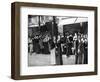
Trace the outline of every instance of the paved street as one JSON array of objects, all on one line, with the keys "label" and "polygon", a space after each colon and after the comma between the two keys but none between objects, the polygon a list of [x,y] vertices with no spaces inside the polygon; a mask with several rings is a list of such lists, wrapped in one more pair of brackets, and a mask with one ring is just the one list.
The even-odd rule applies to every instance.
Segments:
[{"label": "paved street", "polygon": [[[29,58],[28,62],[28,66],[47,66],[51,65],[50,62],[50,54],[46,55],[48,54],[37,54],[33,53],[33,54],[28,56],[28,60]],[[68,57],[65,55],[62,56],[63,60],[63,65],[71,65],[75,64],[75,57],[76,56],[72,55],[69,57]]]}]

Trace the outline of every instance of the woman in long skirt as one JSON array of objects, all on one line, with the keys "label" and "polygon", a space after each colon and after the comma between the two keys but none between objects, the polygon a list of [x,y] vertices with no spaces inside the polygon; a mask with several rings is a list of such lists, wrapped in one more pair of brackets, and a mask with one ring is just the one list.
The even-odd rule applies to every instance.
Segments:
[{"label": "woman in long skirt", "polygon": [[54,65],[56,64],[56,59],[55,48],[55,44],[52,40],[50,43],[51,44],[50,48],[51,46],[50,50],[51,60],[51,64]]},{"label": "woman in long skirt", "polygon": [[56,64],[56,60],[55,57],[56,59],[55,53],[55,49],[54,47],[51,51],[51,64],[54,65]]}]

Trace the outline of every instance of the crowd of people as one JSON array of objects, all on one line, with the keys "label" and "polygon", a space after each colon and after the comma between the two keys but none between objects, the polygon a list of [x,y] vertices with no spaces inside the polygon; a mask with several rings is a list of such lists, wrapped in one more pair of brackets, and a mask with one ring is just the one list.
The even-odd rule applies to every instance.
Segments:
[{"label": "crowd of people", "polygon": [[[87,64],[88,62],[88,38],[87,34],[77,33],[72,33],[74,34],[67,33],[66,35],[60,34],[59,33],[56,39],[55,35],[52,39],[49,33],[44,33],[46,34],[41,35],[43,34],[39,35],[35,35],[34,37],[28,37],[28,51],[32,56],[32,53],[43,54],[52,54],[54,53],[55,56],[51,56],[54,57],[56,57],[56,53],[59,55],[60,53],[60,59],[62,62],[62,55],[65,55],[66,53],[66,57],[70,57],[70,55],[75,55],[75,64]],[[53,52],[52,51],[53,49]],[[55,59],[56,61],[56,58]]]},{"label": "crowd of people", "polygon": [[30,37],[29,35],[28,40],[28,52],[32,53],[41,54],[50,54],[49,42],[51,38],[50,37],[49,33],[45,32],[45,33],[33,36],[32,38],[32,36]]},{"label": "crowd of people", "polygon": [[88,38],[87,34],[77,33],[73,33],[75,34],[68,34],[64,37],[63,35],[64,40],[61,42],[62,52],[64,55],[65,53],[68,58],[70,55],[75,55],[75,64],[87,64],[88,62]]}]

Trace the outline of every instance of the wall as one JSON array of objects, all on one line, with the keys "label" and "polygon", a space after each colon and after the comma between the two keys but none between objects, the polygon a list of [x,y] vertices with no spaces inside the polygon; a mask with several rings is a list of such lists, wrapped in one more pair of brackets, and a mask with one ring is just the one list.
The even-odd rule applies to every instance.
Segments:
[{"label": "wall", "polygon": [[[15,82],[15,80],[10,79],[10,73],[11,67],[10,69],[11,63],[10,59],[11,61],[11,2],[14,2],[15,0],[1,0],[0,3],[0,11],[1,9],[0,16],[0,82]],[[94,6],[98,6],[99,11],[98,14],[98,22],[100,22],[100,0],[16,0],[17,1],[22,1],[29,2],[27,1],[31,2],[44,3],[61,4],[75,5],[79,5]],[[67,82],[71,81],[70,82],[76,81],[77,82],[81,82],[79,81],[83,82],[87,81],[88,82],[92,81],[99,82],[100,78],[100,70],[99,71],[99,75],[95,76],[96,75],[92,76],[87,76],[71,77],[56,78],[48,79],[42,79],[32,80],[28,80],[30,82],[51,82],[53,81],[64,82],[68,81]],[[99,55],[98,58],[99,59],[98,62],[100,62],[100,54],[99,56],[100,52],[99,50],[98,55]],[[98,36],[100,33],[100,29],[98,27],[98,32]],[[98,43],[98,49],[100,48],[100,43]],[[27,82],[28,81],[27,80],[23,80],[23,82]],[[100,64],[99,64],[98,68],[99,67],[98,69],[100,69]],[[100,41],[100,38],[98,38],[98,42]],[[99,27],[100,26],[98,23],[98,26]]]}]

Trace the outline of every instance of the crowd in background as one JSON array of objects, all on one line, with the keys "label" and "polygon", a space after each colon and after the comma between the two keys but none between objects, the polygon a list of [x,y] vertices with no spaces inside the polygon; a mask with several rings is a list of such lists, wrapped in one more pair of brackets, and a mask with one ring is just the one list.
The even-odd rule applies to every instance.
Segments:
[{"label": "crowd in background", "polygon": [[49,34],[49,33],[46,32],[43,34],[36,35],[32,37],[33,36],[30,37],[29,35],[28,40],[28,52],[40,54],[50,54],[49,42],[51,38]]},{"label": "crowd in background", "polygon": [[87,34],[77,33],[71,34],[69,33],[63,38],[67,39],[63,41],[67,41],[63,44],[61,44],[61,47],[63,47],[62,50],[63,53],[66,53],[67,56],[74,55],[75,55],[76,58],[75,61],[76,59],[75,63],[78,64],[87,64],[88,62],[88,38]]},{"label": "crowd in background", "polygon": [[36,35],[33,37],[29,37],[28,40],[28,52],[32,54],[32,53],[43,54],[50,54],[52,49],[55,48],[56,48],[56,51],[53,53],[57,52],[58,54],[61,53],[61,55],[65,55],[66,53],[66,57],[70,57],[70,55],[75,55],[75,64],[87,64],[88,62],[88,38],[87,34],[84,34],[76,32],[72,34],[67,32],[65,35],[61,34],[58,34],[57,39],[55,39],[55,35],[52,39],[49,33],[48,32],[46,33],[42,35],[43,34],[37,35]]}]

